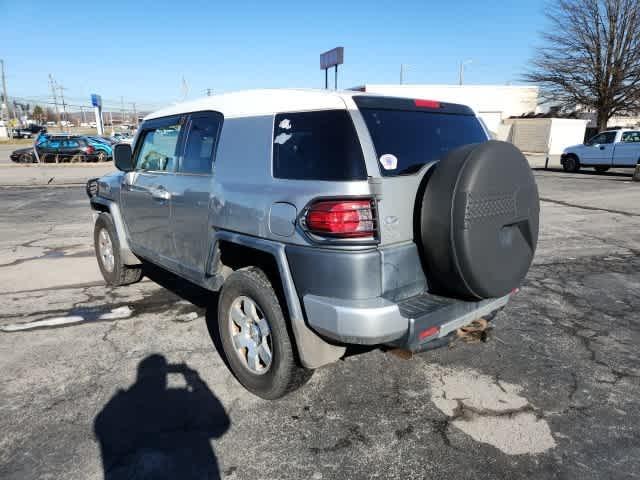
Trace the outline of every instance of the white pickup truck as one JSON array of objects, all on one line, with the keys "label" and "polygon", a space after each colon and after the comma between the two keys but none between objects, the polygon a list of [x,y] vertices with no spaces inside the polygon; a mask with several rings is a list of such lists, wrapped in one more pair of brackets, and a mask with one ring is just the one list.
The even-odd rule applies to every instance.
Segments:
[{"label": "white pickup truck", "polygon": [[584,144],[567,147],[561,155],[561,163],[565,171],[576,172],[582,167],[594,167],[597,172],[606,172],[610,167],[623,168],[629,167],[634,168],[640,161],[640,130],[620,129],[601,132]]}]

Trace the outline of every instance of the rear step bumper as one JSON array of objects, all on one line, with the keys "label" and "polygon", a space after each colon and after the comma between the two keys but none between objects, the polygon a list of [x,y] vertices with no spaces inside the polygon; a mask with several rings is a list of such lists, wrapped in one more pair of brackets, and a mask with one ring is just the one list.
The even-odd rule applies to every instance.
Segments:
[{"label": "rear step bumper", "polygon": [[425,293],[398,302],[394,302],[381,298],[362,300],[347,300],[309,295],[304,295],[303,300],[310,326],[319,333],[331,339],[344,343],[371,345],[380,344],[392,344],[415,352],[430,348],[429,343],[442,339],[461,327],[504,306],[512,295],[475,302],[448,298]]}]

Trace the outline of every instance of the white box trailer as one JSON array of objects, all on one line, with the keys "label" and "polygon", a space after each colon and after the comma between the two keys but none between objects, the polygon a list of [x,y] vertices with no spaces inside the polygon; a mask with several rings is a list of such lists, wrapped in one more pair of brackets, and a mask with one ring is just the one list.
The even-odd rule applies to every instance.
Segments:
[{"label": "white box trailer", "polygon": [[560,167],[559,156],[566,147],[583,143],[588,120],[580,119],[546,118],[514,118],[504,120],[505,128],[501,129],[501,135],[497,139],[509,141],[526,153],[539,154],[549,156],[549,166]]}]

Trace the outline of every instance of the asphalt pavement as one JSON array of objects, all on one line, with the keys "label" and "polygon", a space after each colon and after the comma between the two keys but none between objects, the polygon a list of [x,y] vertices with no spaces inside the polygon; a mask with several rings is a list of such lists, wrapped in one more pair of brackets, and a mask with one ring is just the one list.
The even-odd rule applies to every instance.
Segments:
[{"label": "asphalt pavement", "polygon": [[53,478],[78,479],[161,478],[298,479],[421,478],[474,479],[609,479],[640,478],[640,184],[631,182],[630,172],[568,174],[557,171],[535,171],[542,201],[541,232],[537,256],[522,290],[495,320],[487,342],[463,343],[406,359],[380,349],[354,349],[346,359],[318,370],[306,386],[281,400],[268,403],[245,391],[226,369],[208,332],[214,324],[214,296],[160,271],[149,271],[154,280],[114,289],[103,286],[93,254],[88,203],[82,187],[0,187],[0,470],[2,480]]}]

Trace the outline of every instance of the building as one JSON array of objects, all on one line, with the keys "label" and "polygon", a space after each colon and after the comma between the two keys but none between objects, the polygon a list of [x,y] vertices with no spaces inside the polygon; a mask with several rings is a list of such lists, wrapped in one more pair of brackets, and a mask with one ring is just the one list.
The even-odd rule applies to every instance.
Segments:
[{"label": "building", "polygon": [[353,88],[353,90],[403,97],[431,99],[446,102],[463,104],[472,108],[483,120],[490,131],[497,132],[503,120],[513,116],[518,116],[532,112],[536,112],[538,105],[538,86],[483,85],[450,85],[390,84],[386,85],[378,84],[366,84],[360,87]]}]

